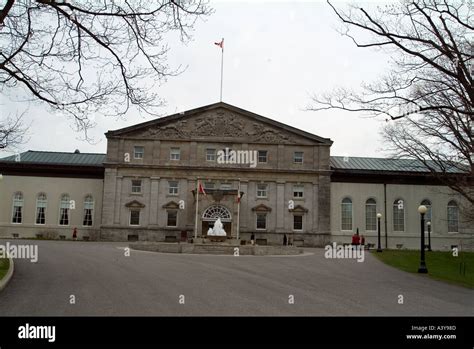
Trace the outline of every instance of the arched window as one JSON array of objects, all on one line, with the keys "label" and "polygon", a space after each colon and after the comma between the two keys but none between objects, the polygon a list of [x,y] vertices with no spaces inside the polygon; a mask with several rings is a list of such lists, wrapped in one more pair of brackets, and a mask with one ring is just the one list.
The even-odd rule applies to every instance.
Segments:
[{"label": "arched window", "polygon": [[225,207],[220,205],[213,205],[209,207],[203,212],[203,213],[202,217],[203,221],[215,221],[219,218],[220,218],[222,222],[230,222],[231,220],[231,214],[229,210]]},{"label": "arched window", "polygon": [[429,200],[426,199],[421,202],[421,205],[424,205],[427,209],[427,211],[425,215],[425,231],[428,231],[427,224],[429,222],[431,222],[431,228],[433,228],[432,223],[432,205],[430,200]]},{"label": "arched window", "polygon": [[88,195],[85,197],[84,204],[84,211],[83,222],[83,226],[91,226],[93,225],[93,221],[94,201],[92,195]]},{"label": "arched window", "polygon": [[13,206],[12,223],[19,224],[23,223],[22,222],[22,218],[23,210],[22,211],[23,205],[23,194],[20,192],[16,192],[13,197]]},{"label": "arched window", "polygon": [[47,205],[47,197],[45,193],[40,193],[37,195],[36,202],[36,218],[35,223],[41,225],[45,224],[45,213]]},{"label": "arched window", "polygon": [[377,229],[376,205],[376,200],[371,198],[369,198],[366,202],[366,231],[376,231]]},{"label": "arched window", "polygon": [[400,199],[398,199],[394,201],[393,206],[393,230],[395,231],[399,231],[401,232],[405,230],[405,218],[404,213],[405,211],[404,200]]},{"label": "arched window", "polygon": [[448,203],[447,210],[448,230],[448,232],[458,232],[459,228],[459,208],[457,204],[454,200],[453,200]]},{"label": "arched window", "polygon": [[352,200],[349,198],[344,198],[341,203],[341,230],[352,230]]},{"label": "arched window", "polygon": [[59,225],[69,225],[69,217],[70,203],[70,198],[68,194],[64,194],[61,196],[60,205],[60,210]]}]

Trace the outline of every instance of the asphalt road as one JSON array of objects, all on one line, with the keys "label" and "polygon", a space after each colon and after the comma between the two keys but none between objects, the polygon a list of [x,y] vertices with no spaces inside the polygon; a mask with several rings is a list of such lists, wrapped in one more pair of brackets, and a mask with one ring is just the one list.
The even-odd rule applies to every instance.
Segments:
[{"label": "asphalt road", "polygon": [[[363,264],[352,260],[324,259],[324,249],[307,249],[308,254],[300,256],[251,257],[162,254],[131,250],[131,256],[126,257],[123,248],[127,244],[113,243],[16,240],[14,243],[39,245],[39,261],[33,264],[27,260],[15,260],[15,275],[10,283],[0,294],[0,316],[7,316],[142,315],[158,316],[165,315],[290,315],[333,316],[396,315],[474,315],[474,290],[451,285],[430,279],[423,275],[415,275],[403,272],[385,265],[367,253]],[[399,304],[399,295],[403,296],[403,304]],[[75,298],[75,304],[71,304],[72,294]],[[7,240],[0,240],[1,245]]]}]

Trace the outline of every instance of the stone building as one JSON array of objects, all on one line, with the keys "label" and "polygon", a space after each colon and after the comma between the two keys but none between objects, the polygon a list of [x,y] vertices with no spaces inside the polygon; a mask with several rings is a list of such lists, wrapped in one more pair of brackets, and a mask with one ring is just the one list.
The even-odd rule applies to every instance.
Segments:
[{"label": "stone building", "polygon": [[[377,213],[381,213],[382,242],[389,247],[419,248],[419,216],[416,209],[422,203],[428,207],[427,219],[430,223],[433,248],[441,249],[471,241],[474,231],[461,212],[471,210],[459,195],[438,183],[421,167],[408,160],[330,157],[332,141],[224,103],[217,103],[107,133],[107,154],[62,153],[30,151],[0,160],[0,236],[70,238],[73,228],[77,227],[80,238],[116,240],[188,241],[194,237],[205,236],[217,218],[221,219],[228,237],[249,240],[252,234],[260,244],[282,244],[285,236],[297,245],[321,246],[331,241],[347,243],[357,229],[371,244],[377,241]],[[200,199],[196,208],[196,195]],[[198,190],[198,181],[203,188]]]}]

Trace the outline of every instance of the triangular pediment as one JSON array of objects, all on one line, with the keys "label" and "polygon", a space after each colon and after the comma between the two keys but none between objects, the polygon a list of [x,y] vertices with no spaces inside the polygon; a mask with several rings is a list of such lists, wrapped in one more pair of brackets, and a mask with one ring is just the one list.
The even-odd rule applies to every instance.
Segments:
[{"label": "triangular pediment", "polygon": [[252,208],[252,211],[261,212],[271,212],[272,209],[269,207],[263,204],[260,204]]},{"label": "triangular pediment", "polygon": [[293,209],[289,209],[290,212],[297,213],[307,213],[308,211],[309,210],[300,205],[296,205]]},{"label": "triangular pediment", "polygon": [[225,103],[221,102],[207,106],[172,115],[107,133],[107,137],[134,138],[160,140],[179,140],[214,141],[218,142],[225,141],[244,143],[304,144],[310,145],[319,143],[331,145],[332,141],[306,132],[265,117],[261,116]]},{"label": "triangular pediment", "polygon": [[179,209],[179,204],[174,201],[171,201],[162,206],[163,208],[168,209]]},{"label": "triangular pediment", "polygon": [[140,202],[136,200],[133,200],[125,204],[125,207],[130,208],[143,208],[146,206]]}]

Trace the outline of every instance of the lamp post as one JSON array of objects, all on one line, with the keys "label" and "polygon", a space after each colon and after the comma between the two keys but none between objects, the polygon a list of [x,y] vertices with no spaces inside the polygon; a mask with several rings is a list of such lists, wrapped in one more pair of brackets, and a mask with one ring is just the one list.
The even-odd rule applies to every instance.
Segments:
[{"label": "lamp post", "polygon": [[421,238],[420,236],[421,241],[420,258],[420,265],[418,269],[418,273],[428,273],[428,271],[425,262],[425,246],[424,239],[425,241],[424,234],[424,216],[427,211],[427,210],[426,206],[422,205],[421,204],[418,208],[418,212],[420,213],[421,221]]},{"label": "lamp post", "polygon": [[377,213],[378,227],[378,245],[377,252],[382,252],[381,243],[381,219],[382,215],[381,213]]},{"label": "lamp post", "polygon": [[430,239],[431,231],[431,222],[429,221],[427,222],[428,234],[428,251],[432,251],[431,248],[431,237]]}]

